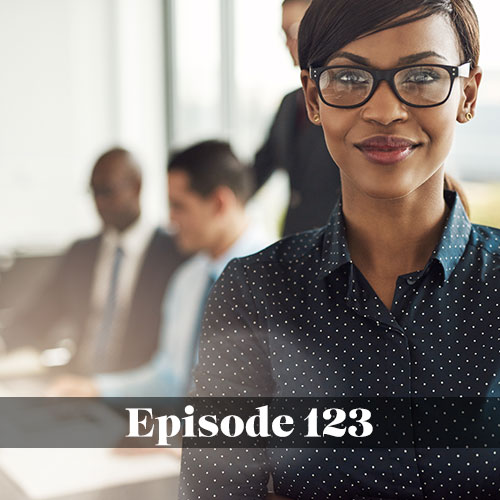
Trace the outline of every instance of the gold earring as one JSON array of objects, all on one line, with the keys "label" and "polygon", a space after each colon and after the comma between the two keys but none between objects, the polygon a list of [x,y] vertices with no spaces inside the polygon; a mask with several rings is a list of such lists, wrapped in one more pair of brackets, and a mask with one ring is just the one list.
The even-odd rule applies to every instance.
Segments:
[{"label": "gold earring", "polygon": [[465,117],[467,121],[471,121],[473,119],[473,115],[469,112],[465,115]]},{"label": "gold earring", "polygon": [[315,114],[313,117],[313,121],[316,123],[319,123],[320,121],[320,116],[319,114]]}]

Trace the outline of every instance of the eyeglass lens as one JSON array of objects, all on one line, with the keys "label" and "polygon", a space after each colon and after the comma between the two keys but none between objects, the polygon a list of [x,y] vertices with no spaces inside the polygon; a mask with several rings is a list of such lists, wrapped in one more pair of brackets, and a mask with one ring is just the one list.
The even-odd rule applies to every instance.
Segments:
[{"label": "eyeglass lens", "polygon": [[[450,73],[446,69],[436,66],[422,66],[402,69],[394,75],[394,85],[401,98],[411,104],[419,106],[431,106],[443,102],[449,94],[451,83]],[[371,73],[362,69],[345,67],[327,69],[321,73],[319,81],[320,89],[323,97],[326,102],[335,106],[354,106],[361,103],[369,96],[374,84],[374,79]]]}]

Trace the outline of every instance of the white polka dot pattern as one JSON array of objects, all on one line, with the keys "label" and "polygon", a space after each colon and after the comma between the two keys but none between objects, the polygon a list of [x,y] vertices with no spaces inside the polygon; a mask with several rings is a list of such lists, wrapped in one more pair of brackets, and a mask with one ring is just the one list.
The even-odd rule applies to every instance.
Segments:
[{"label": "white polka dot pattern", "polygon": [[[195,372],[196,396],[445,396],[470,397],[500,394],[500,297],[500,230],[471,225],[456,194],[445,192],[451,212],[441,240],[425,269],[398,278],[392,310],[388,311],[350,259],[340,207],[325,228],[288,237],[258,254],[231,262],[213,290],[206,312],[198,366]],[[350,499],[354,498],[447,499],[500,498],[500,454],[495,450],[411,449],[357,449],[183,450],[180,499],[264,498],[268,474],[272,473],[276,492],[292,499]]]}]

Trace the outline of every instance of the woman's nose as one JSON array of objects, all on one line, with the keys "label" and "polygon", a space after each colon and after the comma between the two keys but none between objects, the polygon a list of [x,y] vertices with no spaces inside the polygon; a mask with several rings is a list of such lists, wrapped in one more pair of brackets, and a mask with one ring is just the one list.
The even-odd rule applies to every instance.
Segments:
[{"label": "woman's nose", "polygon": [[407,106],[401,102],[391,88],[388,82],[382,81],[369,101],[363,106],[362,117],[367,121],[374,122],[386,126],[395,122],[404,121],[408,118]]}]

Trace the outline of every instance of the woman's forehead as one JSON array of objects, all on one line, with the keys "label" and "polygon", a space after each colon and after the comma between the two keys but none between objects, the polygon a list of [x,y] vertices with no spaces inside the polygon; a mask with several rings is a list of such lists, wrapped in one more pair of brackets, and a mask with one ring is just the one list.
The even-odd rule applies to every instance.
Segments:
[{"label": "woman's forehead", "polygon": [[418,61],[412,61],[419,55],[425,55],[425,61],[443,64],[457,65],[461,63],[460,49],[457,35],[448,18],[442,15],[434,15],[423,19],[361,37],[349,43],[329,58],[328,64],[340,59],[344,60],[346,53],[359,57],[360,63],[375,67],[388,68],[403,64],[411,64]]}]

